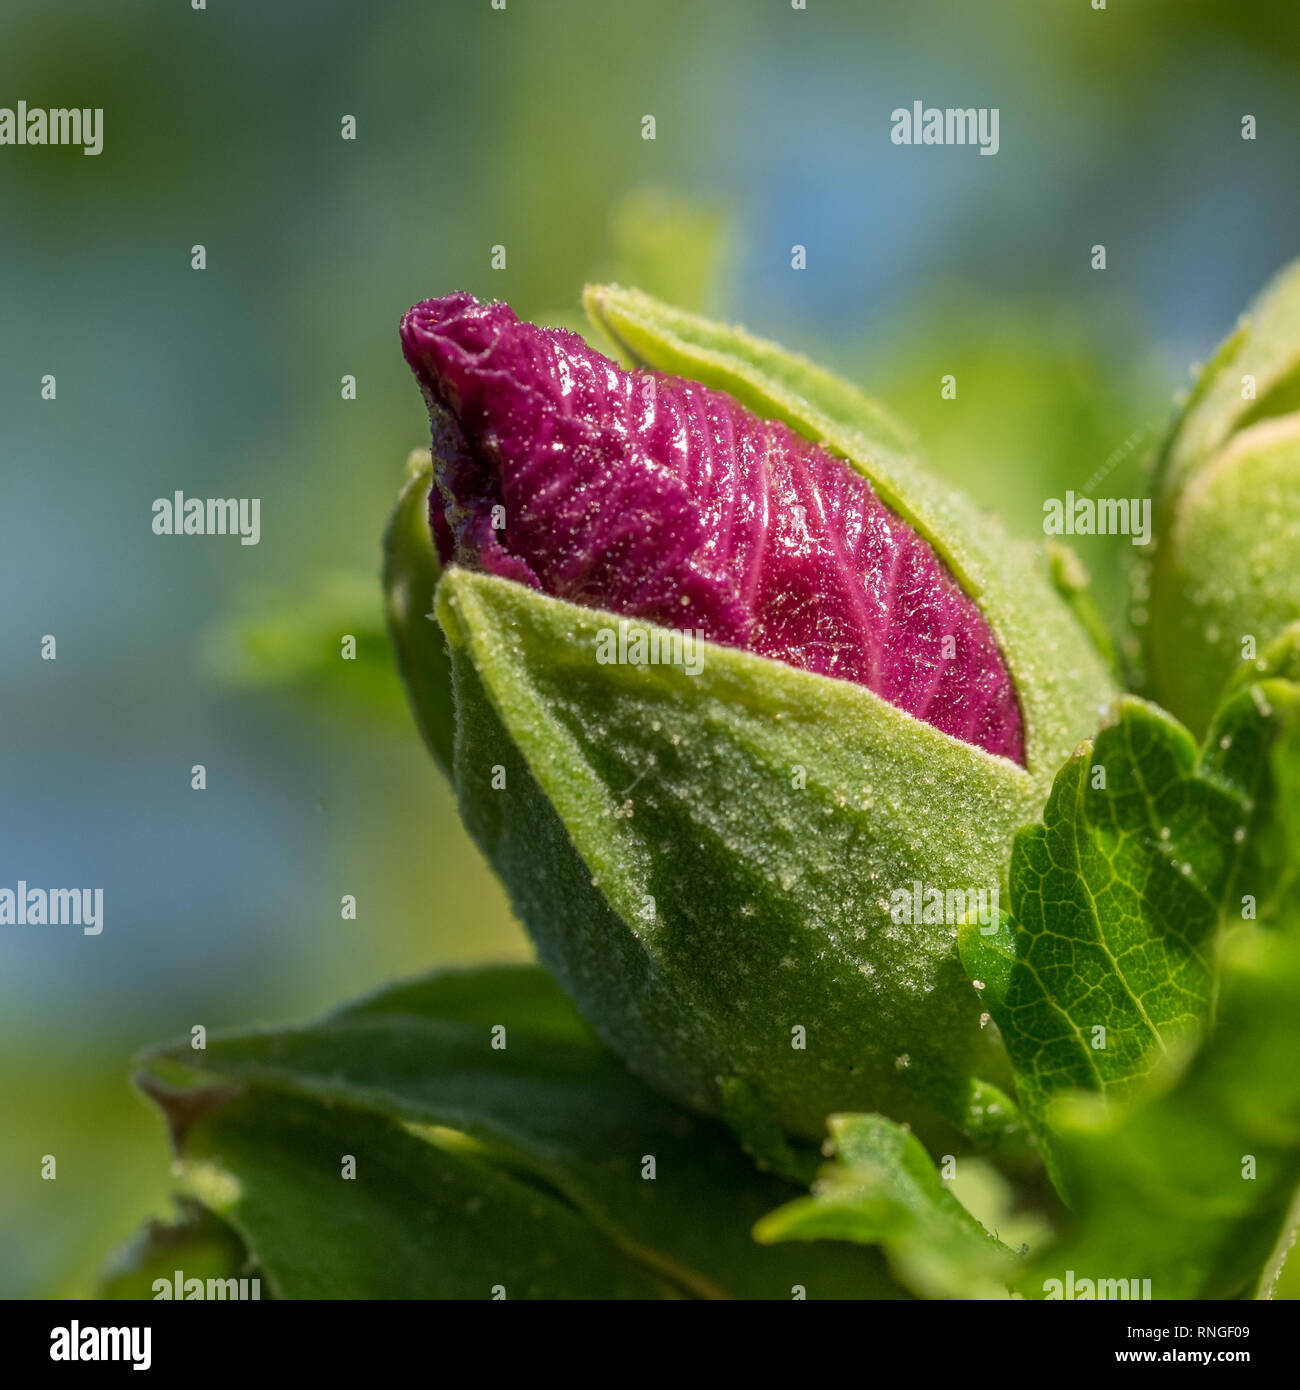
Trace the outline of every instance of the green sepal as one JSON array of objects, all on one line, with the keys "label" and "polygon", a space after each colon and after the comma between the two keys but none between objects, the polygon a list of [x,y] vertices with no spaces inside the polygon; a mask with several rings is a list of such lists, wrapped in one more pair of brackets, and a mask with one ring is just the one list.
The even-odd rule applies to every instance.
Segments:
[{"label": "green sepal", "polygon": [[388,630],[420,732],[438,767],[451,776],[455,722],[451,688],[451,671],[444,638],[433,615],[433,597],[442,571],[432,540],[428,512],[428,500],[432,484],[432,459],[428,451],[416,451],[408,461],[408,476],[395,505],[384,536],[383,582]]},{"label": "green sepal", "polygon": [[1091,590],[1091,577],[1075,551],[1063,543],[1049,540],[1046,548],[1053,587],[1090,640],[1115,682],[1122,687],[1126,685],[1121,657]]},{"label": "green sepal", "polygon": [[[508,886],[545,963],[582,1007],[604,1040],[641,1075],[693,1107],[719,1112],[718,1077],[741,1077],[786,1129],[815,1139],[837,1101],[890,1107],[925,1130],[980,1132],[989,1120],[973,1077],[997,1083],[1003,1073],[998,1049],[979,1027],[979,1001],[959,973],[952,926],[893,923],[890,891],[918,880],[996,886],[1006,843],[1035,805],[1034,783],[1021,769],[916,721],[861,687],[820,677],[729,648],[701,643],[702,669],[599,664],[595,643],[618,617],[550,599],[515,583],[452,568],[439,588],[438,609],[451,650],[458,714],[455,770],[463,817]],[[1008,1102],[999,1125],[1015,1122]]]}]

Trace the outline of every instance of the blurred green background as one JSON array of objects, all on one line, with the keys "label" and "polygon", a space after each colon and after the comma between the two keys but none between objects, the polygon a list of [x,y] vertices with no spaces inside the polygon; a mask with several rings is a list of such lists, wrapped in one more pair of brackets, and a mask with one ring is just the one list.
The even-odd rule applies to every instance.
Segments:
[{"label": "blurred green background", "polygon": [[[234,0],[16,4],[0,3],[0,105],[104,107],[105,152],[0,147],[0,700],[0,885],[103,886],[106,929],[94,939],[60,928],[0,927],[0,1297],[88,1293],[108,1251],[165,1204],[169,1155],[158,1117],[129,1090],[130,1057],[143,1045],[190,1029],[309,1017],[342,998],[437,964],[525,957],[529,948],[469,842],[405,711],[379,627],[378,542],[409,451],[425,441],[425,412],[397,348],[397,318],[412,301],[458,288],[509,300],[525,318],[574,324],[582,282],[609,276],[735,319],[844,370],[915,426],[939,469],[1026,534],[1041,534],[1042,503],[1110,467],[1102,495],[1140,494],[1142,454],[1167,417],[1171,397],[1265,279],[1300,248],[1300,7],[1291,0],[1114,0],[1100,13],[1086,0],[807,1],[531,0],[374,3]],[[150,502],[174,492],[262,498],[262,543],[152,535]],[[892,146],[888,113],[913,102],[1001,109],[1001,152]],[[1127,540],[1103,537],[1079,545],[1109,614],[1122,612]],[[338,660],[341,633],[359,636],[360,660]],[[38,659],[45,633],[58,637],[57,662]],[[958,399],[940,401],[942,374],[956,374]],[[207,791],[190,790],[192,764],[207,766]],[[57,1156],[57,1181],[40,1180],[42,1154]],[[358,920],[340,919],[342,894],[357,896]],[[1107,245],[1108,269],[1089,268],[1094,243]],[[57,376],[57,400],[40,400],[43,374]],[[1258,140],[1239,138],[1245,113],[1258,118]],[[206,247],[207,270],[190,269],[192,245]]]}]

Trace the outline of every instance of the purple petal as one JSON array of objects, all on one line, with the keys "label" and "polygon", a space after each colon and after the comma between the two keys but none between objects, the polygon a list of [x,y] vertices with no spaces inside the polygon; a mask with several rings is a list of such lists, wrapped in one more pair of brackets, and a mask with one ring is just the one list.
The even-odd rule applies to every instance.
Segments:
[{"label": "purple petal", "polygon": [[[429,510],[440,557],[530,585],[551,595],[674,628],[700,630],[708,638],[827,676],[853,681],[944,732],[1024,764],[1023,727],[1015,689],[987,622],[925,540],[882,503],[864,478],[843,461],[777,422],[758,418],[726,394],[687,380],[644,371],[625,372],[573,333],[520,322],[509,306],[460,293],[416,305],[402,320],[403,349],[431,408],[440,467]],[[494,526],[493,507],[504,507],[505,527]]]}]

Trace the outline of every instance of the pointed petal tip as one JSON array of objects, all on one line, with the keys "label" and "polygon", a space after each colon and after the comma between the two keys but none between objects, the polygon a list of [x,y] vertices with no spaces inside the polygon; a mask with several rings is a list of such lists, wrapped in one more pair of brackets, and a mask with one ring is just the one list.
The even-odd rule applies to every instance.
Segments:
[{"label": "pointed petal tip", "polygon": [[483,332],[489,315],[507,307],[491,303],[483,304],[468,292],[456,291],[445,296],[420,301],[407,310],[400,322],[400,334],[404,356],[426,393],[442,396],[448,364],[457,351],[481,351],[491,337]]}]

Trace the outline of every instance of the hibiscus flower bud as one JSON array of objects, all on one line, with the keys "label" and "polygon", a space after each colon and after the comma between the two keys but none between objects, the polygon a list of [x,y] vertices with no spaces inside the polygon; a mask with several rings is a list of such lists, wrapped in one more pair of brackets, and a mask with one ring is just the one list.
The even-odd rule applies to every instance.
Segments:
[{"label": "hibiscus flower bud", "polygon": [[386,571],[391,630],[425,738],[455,781],[465,822],[501,875],[543,959],[611,1047],[652,1084],[705,1112],[726,1111],[739,1095],[787,1131],[817,1137],[830,1110],[882,1110],[935,1136],[996,1133],[1011,1108],[996,1089],[1003,1063],[955,954],[956,925],[969,912],[993,913],[1013,832],[1040,811],[1056,765],[1088,734],[1113,692],[1104,666],[1052,585],[1047,564],[917,467],[902,431],[854,389],[768,343],[675,311],[633,291],[589,290],[588,312],[634,363],[627,371],[572,333],[522,323],[508,306],[457,294],[419,304],[402,319],[402,343],[433,420],[432,466],[416,469],[390,526]]},{"label": "hibiscus flower bud", "polygon": [[1256,660],[1284,627],[1300,618],[1300,331],[1300,264],[1297,260],[1277,276],[1200,373],[1195,387],[1178,413],[1158,457],[1153,478],[1155,543],[1150,562],[1140,570],[1135,611],[1151,694],[1198,733],[1207,728],[1226,678],[1242,660]]}]

